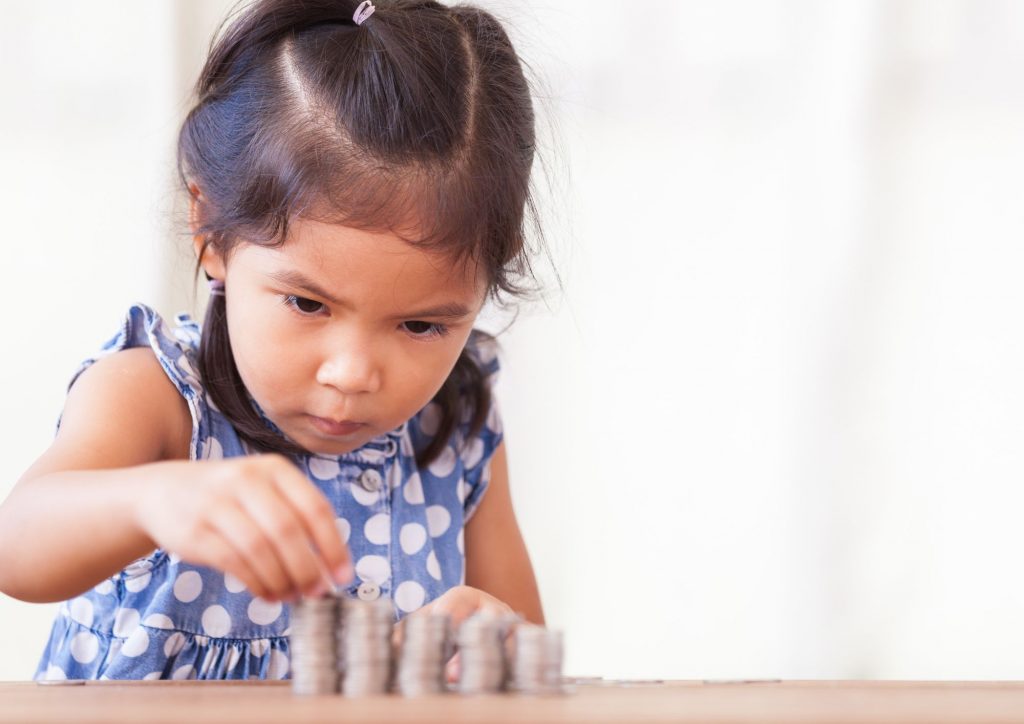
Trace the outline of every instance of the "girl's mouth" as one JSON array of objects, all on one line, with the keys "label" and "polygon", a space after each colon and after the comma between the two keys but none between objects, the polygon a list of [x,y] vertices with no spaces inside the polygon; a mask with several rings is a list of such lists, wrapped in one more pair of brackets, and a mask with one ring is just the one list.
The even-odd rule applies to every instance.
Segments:
[{"label": "girl's mouth", "polygon": [[345,420],[337,421],[310,415],[310,418],[314,426],[321,432],[326,435],[340,437],[349,436],[365,427],[366,423]]}]

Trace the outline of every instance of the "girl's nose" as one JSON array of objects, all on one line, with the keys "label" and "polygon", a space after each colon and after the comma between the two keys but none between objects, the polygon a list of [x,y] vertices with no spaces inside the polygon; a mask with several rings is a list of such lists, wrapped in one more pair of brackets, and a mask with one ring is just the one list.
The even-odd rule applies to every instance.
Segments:
[{"label": "girl's nose", "polygon": [[324,359],[317,372],[317,382],[335,388],[344,394],[350,395],[379,392],[381,385],[381,373],[379,367],[367,351],[350,348],[339,350]]}]

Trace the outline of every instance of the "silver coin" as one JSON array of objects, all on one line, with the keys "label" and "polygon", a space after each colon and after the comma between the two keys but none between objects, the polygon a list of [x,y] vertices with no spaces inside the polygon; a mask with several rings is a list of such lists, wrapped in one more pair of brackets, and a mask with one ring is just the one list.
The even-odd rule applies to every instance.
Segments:
[{"label": "silver coin", "polygon": [[294,693],[304,695],[334,694],[338,692],[339,680],[336,635],[338,626],[340,601],[334,595],[318,598],[303,598],[292,607],[292,621],[290,637],[292,688]]},{"label": "silver coin", "polygon": [[418,696],[445,692],[445,665],[452,654],[451,627],[450,617],[444,614],[420,614],[407,617],[403,622],[402,643],[398,659],[395,687],[398,692],[406,696]]},{"label": "silver coin", "polygon": [[522,624],[516,628],[511,643],[513,663],[511,669],[510,689],[525,694],[555,694],[563,692],[562,676],[563,640],[561,632],[529,624]]},{"label": "silver coin", "polygon": [[456,638],[460,659],[460,676],[455,688],[460,694],[469,695],[494,693],[505,689],[508,673],[508,663],[504,642],[509,623],[504,618],[478,613],[466,619],[459,628]]}]

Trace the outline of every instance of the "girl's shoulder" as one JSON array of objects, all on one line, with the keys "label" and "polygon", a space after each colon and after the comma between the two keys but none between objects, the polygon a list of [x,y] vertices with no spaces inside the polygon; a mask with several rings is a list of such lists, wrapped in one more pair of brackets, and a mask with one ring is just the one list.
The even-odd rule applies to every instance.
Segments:
[{"label": "girl's shoulder", "polygon": [[167,323],[158,312],[145,304],[137,303],[129,308],[117,332],[93,355],[83,361],[70,381],[72,385],[81,373],[97,361],[121,351],[136,348],[149,348],[166,375],[183,396],[194,396],[201,392],[199,380],[194,371],[194,365],[201,335],[198,325],[186,314],[176,315],[174,327]]},{"label": "girl's shoulder", "polygon": [[[500,435],[501,427],[494,390],[500,373],[499,348],[497,340],[487,333],[474,329],[471,333],[464,348],[465,353],[473,362],[480,372],[481,383],[491,392],[487,408],[488,412],[487,423],[489,428]],[[431,443],[440,426],[442,415],[441,406],[433,400],[413,416],[409,430],[414,445],[417,451]],[[455,426],[452,442],[459,446],[465,446],[471,436],[469,432],[471,428],[471,409],[463,408],[463,417]],[[471,396],[471,391],[464,385],[459,387],[462,397]]]},{"label": "girl's shoulder", "polygon": [[[465,523],[472,517],[489,485],[490,479],[490,461],[503,441],[503,425],[494,388],[500,370],[499,347],[495,339],[486,333],[474,329],[464,349],[481,372],[483,383],[491,392],[487,402],[483,425],[477,428],[472,423],[473,409],[463,408],[461,419],[457,421],[447,444],[435,458],[422,467],[416,466],[417,473],[416,482],[426,487],[443,487],[448,483],[454,485],[455,494],[463,510],[462,518]],[[414,416],[407,427],[410,444],[406,452],[410,462],[430,445],[439,431],[443,413],[439,403],[433,400]]]},{"label": "girl's shoulder", "polygon": [[[60,431],[68,412],[68,406],[76,402],[75,397],[115,402],[119,398],[127,398],[140,418],[163,418],[167,448],[166,457],[177,458],[189,457],[196,430],[207,408],[204,393],[194,369],[200,334],[199,328],[188,315],[177,315],[174,326],[169,324],[152,308],[143,304],[134,304],[128,309],[117,332],[94,353],[82,361],[74,372],[68,385],[69,400],[57,424]],[[154,414],[146,416],[146,410],[152,410]]]}]

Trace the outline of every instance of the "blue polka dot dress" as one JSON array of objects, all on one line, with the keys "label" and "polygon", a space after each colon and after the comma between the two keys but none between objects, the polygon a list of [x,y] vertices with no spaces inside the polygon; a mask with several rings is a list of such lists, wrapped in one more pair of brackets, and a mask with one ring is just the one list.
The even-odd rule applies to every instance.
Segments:
[{"label": "blue polka dot dress", "polygon": [[[83,594],[61,604],[35,679],[290,679],[289,605],[253,597],[238,579],[209,568],[189,564],[159,548]],[[337,525],[352,555],[357,575],[345,595],[364,598],[391,597],[399,619],[464,581],[464,526],[478,505],[489,483],[489,462],[503,435],[499,415],[493,406],[480,433],[468,440],[468,424],[462,423],[441,455],[425,469],[417,466],[414,452],[428,445],[440,422],[440,411],[433,402],[400,427],[371,441],[358,450],[339,456],[305,455],[294,460],[334,506]],[[150,347],[188,404],[193,423],[190,457],[198,461],[250,454],[226,418],[208,401],[194,370],[201,329],[186,315],[178,315],[173,327],[147,306],[134,305],[119,332],[95,356],[85,361],[75,376],[101,357],[130,347]],[[466,346],[492,382],[499,368],[493,343],[474,333]]]}]

